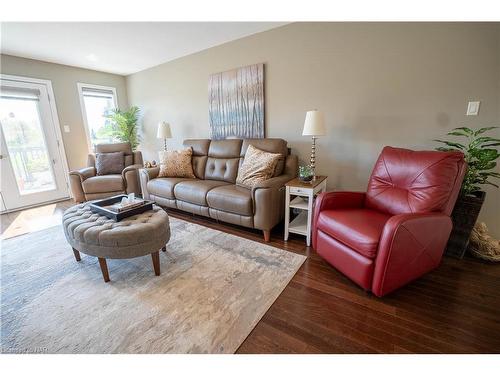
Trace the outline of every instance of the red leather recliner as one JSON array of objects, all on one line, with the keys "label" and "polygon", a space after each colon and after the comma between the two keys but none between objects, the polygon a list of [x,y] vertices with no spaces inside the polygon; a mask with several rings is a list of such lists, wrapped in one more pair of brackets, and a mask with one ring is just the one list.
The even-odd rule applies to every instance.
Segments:
[{"label": "red leather recliner", "polygon": [[363,288],[380,297],[419,277],[438,266],[452,228],[450,216],[460,190],[466,167],[463,154],[459,152],[415,151],[385,146],[376,163],[369,182],[367,192],[328,192],[319,195],[315,202],[312,239],[314,248],[320,256]]}]

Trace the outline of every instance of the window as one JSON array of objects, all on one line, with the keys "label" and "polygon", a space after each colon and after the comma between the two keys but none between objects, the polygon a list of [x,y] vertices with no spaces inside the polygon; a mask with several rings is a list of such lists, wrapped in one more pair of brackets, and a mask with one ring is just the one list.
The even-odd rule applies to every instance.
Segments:
[{"label": "window", "polygon": [[117,107],[116,88],[78,83],[78,87],[83,117],[89,146],[90,150],[93,150],[96,144],[105,143],[113,143],[115,140],[109,131],[109,120],[104,116]]},{"label": "window", "polygon": [[40,91],[37,89],[19,88],[3,86],[0,98],[0,122],[19,193],[24,195],[48,190],[52,190],[56,188],[43,127],[43,118],[40,108]]}]

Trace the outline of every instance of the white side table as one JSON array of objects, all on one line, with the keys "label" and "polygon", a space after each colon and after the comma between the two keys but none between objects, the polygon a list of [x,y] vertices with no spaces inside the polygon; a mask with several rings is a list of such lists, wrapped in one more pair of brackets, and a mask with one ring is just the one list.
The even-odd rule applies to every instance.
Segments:
[{"label": "white side table", "polygon": [[[290,233],[296,233],[306,236],[306,242],[309,247],[311,243],[311,236],[313,208],[313,204],[315,196],[320,193],[326,191],[327,177],[325,176],[316,176],[316,180],[309,183],[303,182],[297,178],[294,179],[285,184],[286,188],[285,213],[285,229],[284,240],[287,241]],[[290,208],[295,208],[301,210],[300,214],[290,222]]]}]

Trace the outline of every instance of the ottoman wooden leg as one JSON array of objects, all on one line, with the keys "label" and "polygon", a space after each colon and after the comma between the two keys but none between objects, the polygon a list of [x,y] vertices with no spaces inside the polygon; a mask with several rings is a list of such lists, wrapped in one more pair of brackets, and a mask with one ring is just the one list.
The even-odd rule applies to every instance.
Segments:
[{"label": "ottoman wooden leg", "polygon": [[72,247],[73,251],[76,261],[81,261],[80,252],[77,250],[73,248]]},{"label": "ottoman wooden leg", "polygon": [[100,258],[100,257],[98,258],[104,281],[107,282],[111,281],[110,280],[107,266],[106,259],[104,258]]},{"label": "ottoman wooden leg", "polygon": [[160,264],[159,251],[158,251],[151,253],[154,270],[156,276],[159,276],[160,274]]}]

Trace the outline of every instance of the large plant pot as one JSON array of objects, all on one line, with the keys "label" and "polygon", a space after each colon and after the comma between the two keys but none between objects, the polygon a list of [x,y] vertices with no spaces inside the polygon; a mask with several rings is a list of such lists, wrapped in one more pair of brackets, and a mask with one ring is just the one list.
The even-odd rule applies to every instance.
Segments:
[{"label": "large plant pot", "polygon": [[453,228],[445,251],[446,255],[461,259],[465,254],[469,243],[469,239],[484,201],[486,193],[481,191],[476,193],[475,196],[459,196],[453,210],[452,215]]}]

